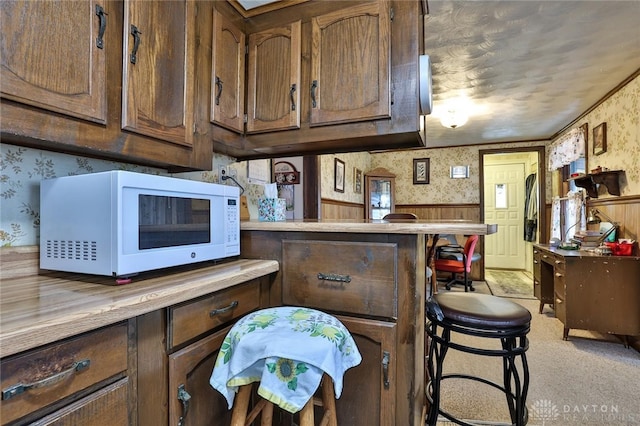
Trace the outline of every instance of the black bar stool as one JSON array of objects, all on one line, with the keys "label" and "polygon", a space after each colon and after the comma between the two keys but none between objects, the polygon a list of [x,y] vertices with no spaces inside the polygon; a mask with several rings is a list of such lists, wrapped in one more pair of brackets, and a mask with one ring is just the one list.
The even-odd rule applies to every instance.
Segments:
[{"label": "black bar stool", "polygon": [[[427,398],[431,404],[427,420],[427,425],[436,425],[439,414],[453,422],[462,425],[472,425],[456,418],[440,408],[440,399],[441,381],[450,378],[467,379],[484,383],[500,390],[505,393],[512,424],[519,426],[525,425],[528,419],[526,400],[529,382],[528,366],[525,354],[528,348],[527,335],[530,329],[531,314],[527,309],[516,303],[506,299],[490,295],[459,292],[461,293],[437,293],[427,300],[427,334],[431,339],[427,366],[430,380],[426,388]],[[503,386],[483,378],[461,374],[443,374],[443,364],[448,348],[477,355],[496,357],[501,357],[503,361]],[[472,347],[452,341],[451,331],[465,335],[500,340],[502,349],[488,349]],[[517,367],[518,358],[520,360],[522,377]],[[443,329],[438,336],[438,328]]]}]

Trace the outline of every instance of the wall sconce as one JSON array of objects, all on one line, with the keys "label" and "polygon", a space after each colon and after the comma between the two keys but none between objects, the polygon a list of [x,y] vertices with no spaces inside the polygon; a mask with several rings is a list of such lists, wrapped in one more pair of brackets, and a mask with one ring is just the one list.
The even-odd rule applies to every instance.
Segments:
[{"label": "wall sconce", "polygon": [[619,223],[614,221],[608,216],[597,209],[591,209],[588,217],[587,218],[587,224],[597,224],[602,222],[602,218],[614,225],[608,230],[598,239],[598,243],[602,244],[612,232],[616,232],[619,227]]},{"label": "wall sconce", "polygon": [[440,114],[440,118],[441,124],[445,127],[453,129],[463,126],[468,120],[468,115],[463,111],[457,110],[449,107],[446,111]]}]

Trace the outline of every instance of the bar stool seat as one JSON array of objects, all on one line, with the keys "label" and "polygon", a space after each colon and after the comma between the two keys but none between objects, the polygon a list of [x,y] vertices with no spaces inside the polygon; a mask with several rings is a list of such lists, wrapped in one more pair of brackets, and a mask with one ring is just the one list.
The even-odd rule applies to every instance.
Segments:
[{"label": "bar stool seat", "polygon": [[[461,293],[438,293],[429,298],[426,309],[427,319],[427,333],[431,340],[427,366],[430,380],[426,388],[430,407],[426,424],[435,425],[440,414],[456,424],[467,425],[471,424],[458,419],[440,407],[440,398],[441,382],[449,378],[466,379],[484,383],[500,390],[505,394],[512,424],[517,425],[525,425],[528,418],[526,403],[529,381],[529,374],[526,353],[528,346],[527,335],[530,329],[531,314],[527,309],[512,301],[491,295],[459,292]],[[498,384],[483,378],[462,374],[443,374],[443,365],[449,348],[459,351],[484,356],[501,357],[503,361],[503,384]],[[500,340],[502,349],[493,349],[473,347],[453,340],[451,331],[464,335]],[[438,329],[443,330],[438,335]]]},{"label": "bar stool seat", "polygon": [[[235,324],[224,339],[211,376],[210,384],[226,398],[229,408],[233,407],[232,426],[250,424],[262,409],[261,425],[270,424],[274,404],[291,413],[300,412],[300,426],[313,425],[314,401],[325,408],[326,424],[337,425],[334,399],[340,397],[343,385],[343,376],[346,370],[359,364],[362,358],[350,333],[338,319],[321,311],[299,307],[278,307],[260,310],[246,315]],[[252,384],[257,383],[257,394],[262,398],[254,407],[251,413],[247,414]],[[322,398],[313,398],[322,380]]]}]

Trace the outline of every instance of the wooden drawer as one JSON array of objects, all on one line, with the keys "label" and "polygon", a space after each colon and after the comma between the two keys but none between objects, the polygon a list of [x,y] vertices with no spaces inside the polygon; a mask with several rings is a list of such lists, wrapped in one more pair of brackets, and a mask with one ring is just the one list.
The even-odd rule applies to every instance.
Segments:
[{"label": "wooden drawer", "polygon": [[283,240],[282,272],[283,300],[285,304],[305,306],[332,311],[397,319],[397,244],[382,243]]},{"label": "wooden drawer", "polygon": [[110,426],[127,426],[132,424],[128,410],[128,403],[130,400],[129,391],[129,378],[123,378],[117,382],[107,386],[39,420],[36,424],[39,426],[62,426],[95,425],[107,424]]},{"label": "wooden drawer", "polygon": [[179,305],[173,306],[168,309],[168,339],[167,344],[169,350],[205,333],[244,315],[260,306],[260,280],[254,280],[247,283],[228,288],[205,297]]},{"label": "wooden drawer", "polygon": [[2,399],[0,407],[2,425],[33,412],[127,370],[127,324],[119,324],[14,356],[1,360],[1,379]]}]

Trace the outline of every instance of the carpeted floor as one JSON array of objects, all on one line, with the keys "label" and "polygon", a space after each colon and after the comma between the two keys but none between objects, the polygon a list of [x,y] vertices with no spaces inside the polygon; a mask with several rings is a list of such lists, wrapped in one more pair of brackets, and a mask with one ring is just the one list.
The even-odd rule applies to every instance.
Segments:
[{"label": "carpeted floor", "polygon": [[[555,318],[552,308],[546,306],[542,314],[538,314],[538,302],[534,300],[513,298],[532,313],[531,331],[529,335],[530,347],[527,353],[530,375],[530,383],[527,404],[529,411],[529,425],[579,426],[584,425],[640,425],[640,354],[635,350],[625,348],[615,337],[598,333],[572,329],[568,341],[562,340],[563,324]],[[510,424],[504,395],[489,386],[471,381],[449,379],[443,383],[442,407],[451,413],[474,424],[491,425]],[[450,350],[445,361],[446,372],[457,372],[479,376],[500,383],[502,375],[501,359],[472,355]],[[489,287],[483,282],[474,282],[477,293],[490,293]],[[474,338],[454,334],[453,339],[457,338],[468,343]],[[445,419],[437,425],[452,425]],[[484,342],[474,340],[473,344],[483,346]],[[451,291],[464,291],[455,286]]]}]

